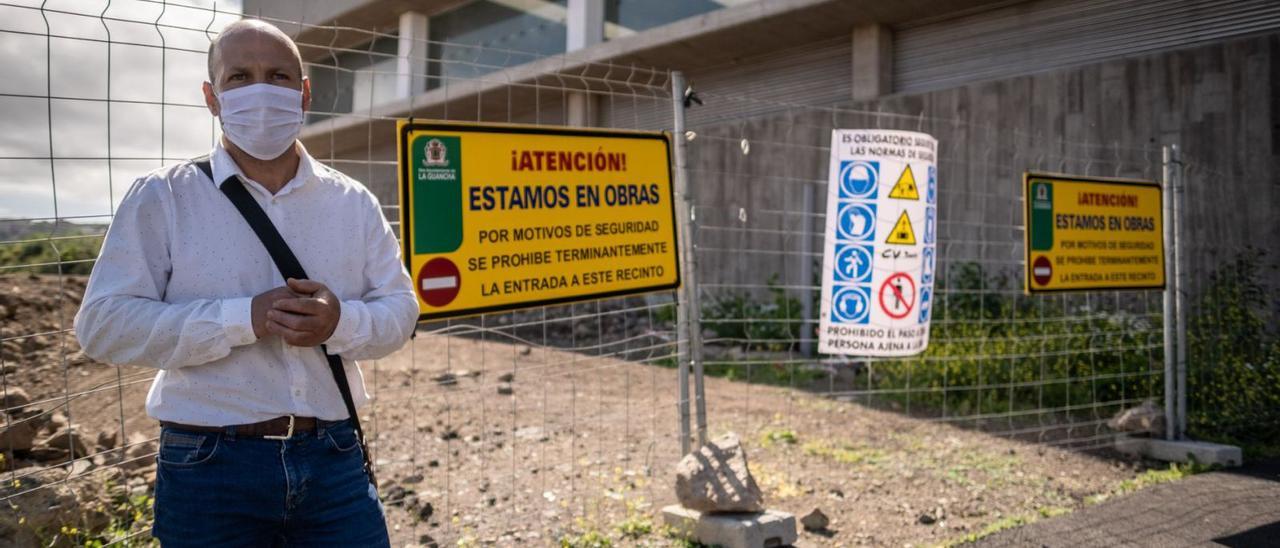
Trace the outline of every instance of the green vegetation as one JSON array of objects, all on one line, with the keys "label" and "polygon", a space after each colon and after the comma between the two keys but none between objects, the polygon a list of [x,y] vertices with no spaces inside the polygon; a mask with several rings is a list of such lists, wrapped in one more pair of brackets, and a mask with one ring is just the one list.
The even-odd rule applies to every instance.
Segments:
[{"label": "green vegetation", "polygon": [[1245,450],[1246,458],[1280,456],[1280,340],[1276,336],[1274,311],[1280,308],[1280,298],[1263,284],[1263,280],[1278,280],[1275,270],[1264,271],[1262,264],[1263,252],[1256,250],[1246,250],[1209,277],[1209,281],[1187,314],[1188,362],[1188,431],[1195,438],[1239,445]]},{"label": "green vegetation", "polygon": [[150,495],[142,494],[129,496],[122,494],[113,495],[108,513],[112,517],[106,528],[100,531],[90,531],[71,525],[64,525],[52,534],[43,534],[41,542],[43,546],[57,546],[70,545],[94,548],[109,546],[118,546],[126,548],[138,548],[159,546],[159,542],[149,537],[149,530],[154,519],[153,510],[154,500]]},{"label": "green vegetation", "polygon": [[793,445],[797,443],[798,439],[794,430],[788,429],[775,429],[771,428],[765,430],[761,433],[759,442],[762,447],[770,447],[776,444],[780,444]]},{"label": "green vegetation", "polygon": [[[884,396],[892,402],[930,410],[947,409],[948,415],[1003,414],[1027,410],[1065,408],[1071,420],[1087,420],[1099,412],[1092,403],[1159,397],[1161,326],[1145,311],[1144,297],[1133,297],[1129,303],[1109,299],[1103,308],[1087,295],[1032,297],[1022,295],[1012,273],[991,274],[975,263],[952,264],[947,275],[939,281],[934,304],[930,346],[925,353],[912,359],[887,361],[876,364],[874,384],[881,389],[904,389]],[[1106,417],[1118,410],[1114,408],[1101,411]]]},{"label": "green vegetation", "polygon": [[[1159,297],[1148,294],[1026,296],[1021,291],[1021,280],[1014,271],[990,272],[977,263],[957,263],[937,282],[930,345],[925,354],[909,359],[876,361],[871,379],[859,378],[853,385],[877,390],[873,402],[927,414],[1004,416],[1025,411],[1027,420],[1043,420],[1037,410],[1061,409],[1057,421],[1070,422],[1105,419],[1121,409],[1119,404],[1101,407],[1095,404],[1150,399],[1163,404],[1163,338]],[[1247,248],[1191,292],[1198,297],[1188,307],[1188,429],[1195,438],[1242,445],[1248,458],[1280,455],[1280,345],[1272,317],[1280,305],[1264,281],[1278,279],[1276,271],[1263,271],[1263,252]],[[768,359],[767,351],[792,350],[799,337],[799,300],[789,297],[773,276],[769,280],[767,297],[758,301],[746,293],[730,293],[703,304],[703,324],[715,334],[718,346],[730,345],[755,354],[706,360],[706,375],[783,386],[806,386],[826,375],[823,371]]]},{"label": "green vegetation", "polygon": [[1034,514],[1004,517],[976,532],[943,542],[939,546],[950,548],[974,542],[1002,531],[1019,527],[1029,524],[1044,518],[1048,518],[1070,513],[1072,509],[1052,506],[1038,508]]},{"label": "green vegetation", "polygon": [[702,305],[702,325],[713,332],[716,338],[754,350],[782,351],[792,349],[798,340],[802,317],[800,301],[787,295],[787,291],[779,285],[776,273],[767,280],[767,290],[769,297],[761,302],[742,292],[731,292],[718,295]]},{"label": "green vegetation", "polygon": [[[0,233],[0,275],[22,271],[43,274],[58,274],[61,261],[61,273],[86,275],[92,270],[92,260],[97,257],[105,228],[100,225],[80,225],[69,223],[21,222],[14,221],[1,223],[4,228]],[[10,267],[30,267],[24,269]]]},{"label": "green vegetation", "polygon": [[1188,464],[1170,463],[1169,469],[1153,469],[1145,471],[1134,478],[1122,481],[1116,488],[1109,492],[1086,497],[1085,504],[1090,505],[1100,503],[1115,496],[1127,494],[1154,485],[1175,481],[1194,475],[1214,470],[1213,466],[1193,462]]},{"label": "green vegetation", "polygon": [[607,536],[597,531],[592,530],[580,534],[563,537],[559,540],[559,544],[560,548],[610,548],[614,545],[612,540]]},{"label": "green vegetation", "polygon": [[654,526],[652,520],[647,517],[640,515],[632,515],[625,520],[617,525],[617,529],[620,535],[626,539],[637,539],[649,535],[653,530]]},{"label": "green vegetation", "polygon": [[876,466],[889,456],[883,450],[871,447],[857,446],[845,443],[838,445],[834,445],[829,442],[811,442],[803,445],[804,454],[823,457],[843,464]]}]

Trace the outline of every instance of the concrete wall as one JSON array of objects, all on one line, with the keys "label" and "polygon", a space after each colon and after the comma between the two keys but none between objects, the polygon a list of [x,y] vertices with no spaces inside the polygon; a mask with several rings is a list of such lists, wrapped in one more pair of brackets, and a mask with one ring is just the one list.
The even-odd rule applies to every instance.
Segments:
[{"label": "concrete wall", "polygon": [[[944,261],[979,260],[990,268],[1018,270],[1022,256],[1021,175],[1027,169],[1159,180],[1161,172],[1160,144],[1179,144],[1189,168],[1186,200],[1187,258],[1193,278],[1201,279],[1247,245],[1263,250],[1273,268],[1280,253],[1280,223],[1274,221],[1280,198],[1280,34],[1271,34],[922,93],[894,95],[870,102],[836,104],[841,109],[795,108],[731,122],[695,125],[698,136],[691,148],[690,167],[701,209],[701,270],[707,283],[750,287],[776,275],[788,285],[804,284],[801,263],[805,229],[812,230],[811,256],[820,259],[829,135],[832,128],[894,128],[926,131],[940,139],[940,253]],[[748,155],[740,150],[743,137],[751,143]],[[812,210],[805,211],[805,193],[812,195]]]}]

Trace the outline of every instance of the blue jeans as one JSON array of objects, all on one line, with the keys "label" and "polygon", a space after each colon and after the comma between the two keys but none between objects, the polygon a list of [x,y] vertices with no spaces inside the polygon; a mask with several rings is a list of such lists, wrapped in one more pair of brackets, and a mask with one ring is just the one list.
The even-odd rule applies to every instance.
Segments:
[{"label": "blue jeans", "polygon": [[298,434],[287,440],[236,437],[233,432],[209,433],[163,428],[158,456],[153,535],[166,547],[199,546],[306,546],[389,547],[383,507],[363,470],[363,455],[349,421],[322,424],[314,433]]}]

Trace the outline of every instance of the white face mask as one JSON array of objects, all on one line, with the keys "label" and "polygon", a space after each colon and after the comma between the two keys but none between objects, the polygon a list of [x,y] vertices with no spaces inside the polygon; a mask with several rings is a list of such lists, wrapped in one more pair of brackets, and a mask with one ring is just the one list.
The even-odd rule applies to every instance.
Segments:
[{"label": "white face mask", "polygon": [[261,160],[270,160],[278,157],[291,147],[299,134],[303,122],[302,93],[296,90],[264,83],[259,83],[220,92],[217,96],[220,104],[220,115],[223,132],[231,142],[248,154]]}]

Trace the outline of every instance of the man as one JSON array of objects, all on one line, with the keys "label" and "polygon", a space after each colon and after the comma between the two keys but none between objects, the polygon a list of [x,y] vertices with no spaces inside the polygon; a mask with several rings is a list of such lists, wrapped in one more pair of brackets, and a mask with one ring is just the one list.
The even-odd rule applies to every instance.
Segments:
[{"label": "man", "polygon": [[[318,345],[341,357],[356,406],[368,401],[357,359],[376,359],[399,349],[410,337],[419,311],[411,283],[400,259],[398,244],[375,199],[362,185],[314,161],[296,139],[311,97],[296,45],[277,28],[259,21],[240,21],[227,27],[209,48],[209,81],[202,86],[209,111],[221,120],[224,135],[211,154],[212,181],[191,162],[155,171],[137,181],[124,197],[106,237],[75,323],[77,335],[87,355],[109,363],[143,365],[159,369],[146,401],[148,413],[161,422],[153,534],[166,546],[388,546],[382,506],[363,468],[363,455],[334,377]],[[264,245],[218,185],[242,184],[267,215],[313,280],[282,279]]]}]

